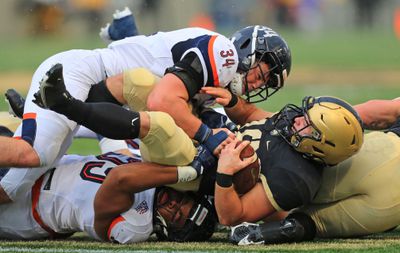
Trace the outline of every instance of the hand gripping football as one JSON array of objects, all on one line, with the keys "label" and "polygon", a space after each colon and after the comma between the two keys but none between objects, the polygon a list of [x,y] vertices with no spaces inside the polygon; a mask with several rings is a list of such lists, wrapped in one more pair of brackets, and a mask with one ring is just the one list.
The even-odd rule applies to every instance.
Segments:
[{"label": "hand gripping football", "polygon": [[[244,194],[254,187],[257,182],[258,182],[260,173],[260,165],[259,160],[255,151],[251,145],[247,145],[242,151],[240,155],[240,159],[249,158],[255,160],[249,165],[244,168],[233,175],[233,184],[235,189],[238,194]],[[236,144],[238,145],[241,143],[239,142]]]}]

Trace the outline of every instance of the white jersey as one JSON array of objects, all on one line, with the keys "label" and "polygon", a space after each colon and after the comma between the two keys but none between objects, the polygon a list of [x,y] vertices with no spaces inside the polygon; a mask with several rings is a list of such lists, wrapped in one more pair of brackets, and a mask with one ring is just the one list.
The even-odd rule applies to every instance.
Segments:
[{"label": "white jersey", "polygon": [[[136,160],[125,156],[113,153],[109,153],[101,156],[83,156],[72,155],[64,156],[57,167],[49,171],[35,183],[31,191],[26,192],[26,196],[11,204],[0,205],[0,238],[17,239],[32,239],[47,238],[59,234],[68,234],[84,230],[91,238],[98,239],[94,229],[94,213],[93,204],[95,195],[106,175],[114,166]],[[134,194],[134,203],[131,209],[121,215],[119,224],[113,226],[110,236],[123,243],[130,242],[145,241],[150,235],[153,228],[153,212],[154,188]],[[130,230],[129,234],[122,234],[123,239],[117,234],[124,230]],[[52,234],[53,230],[57,234]]]},{"label": "white jersey", "polygon": [[28,141],[36,151],[40,159],[40,168],[33,169],[11,169],[0,183],[7,194],[14,201],[21,197],[31,188],[33,184],[44,172],[53,167],[67,151],[78,128],[77,123],[54,111],[42,109],[32,102],[34,95],[39,89],[40,81],[48,70],[56,63],[61,63],[63,67],[63,76],[66,87],[73,97],[82,101],[86,101],[91,86],[103,80],[108,76],[119,74],[128,69],[139,67],[148,68],[154,75],[163,76],[167,68],[171,67],[190,52],[194,52],[199,57],[203,71],[203,86],[217,86],[224,87],[232,80],[236,72],[238,64],[238,58],[236,50],[232,42],[226,37],[205,29],[197,28],[188,28],[169,32],[159,32],[153,35],[131,37],[111,43],[108,48],[92,50],[71,50],[54,55],[43,62],[34,73],[24,108],[24,120],[15,132],[15,136]]},{"label": "white jersey", "polygon": [[113,42],[109,45],[107,49],[99,49],[104,66],[107,74],[112,76],[120,73],[128,69],[142,67],[149,69],[152,73],[158,76],[163,76],[167,68],[171,67],[177,62],[181,60],[187,53],[192,52],[196,53],[200,60],[203,68],[204,80],[203,86],[218,86],[225,87],[233,78],[238,66],[238,57],[233,43],[226,37],[214,32],[200,28],[187,28],[168,32],[161,32],[148,36],[136,36]]}]

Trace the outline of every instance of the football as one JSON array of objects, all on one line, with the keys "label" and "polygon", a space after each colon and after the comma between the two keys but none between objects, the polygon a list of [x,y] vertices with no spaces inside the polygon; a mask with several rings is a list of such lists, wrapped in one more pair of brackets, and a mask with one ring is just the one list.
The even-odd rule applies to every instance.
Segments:
[{"label": "football", "polygon": [[[254,187],[254,185],[258,182],[259,178],[260,170],[260,165],[259,160],[255,151],[251,145],[247,145],[242,151],[240,155],[241,159],[247,158],[254,159],[254,162],[244,168],[233,175],[233,184],[235,189],[238,194],[244,194]],[[239,145],[239,141],[237,145]]]}]

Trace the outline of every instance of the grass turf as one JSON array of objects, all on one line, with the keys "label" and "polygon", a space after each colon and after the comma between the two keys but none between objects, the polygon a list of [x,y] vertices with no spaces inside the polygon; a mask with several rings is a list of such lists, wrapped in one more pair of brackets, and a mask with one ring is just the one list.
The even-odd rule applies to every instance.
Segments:
[{"label": "grass turf", "polygon": [[219,232],[214,235],[209,242],[195,243],[185,243],[155,242],[153,238],[147,242],[130,245],[121,245],[106,243],[92,241],[82,233],[78,233],[69,239],[65,240],[47,241],[1,241],[0,244],[0,252],[84,252],[89,253],[112,252],[350,252],[354,253],[363,252],[397,252],[400,245],[400,230],[395,230],[390,232],[354,239],[336,239],[332,240],[322,239],[309,242],[275,245],[264,245],[238,246],[228,243],[226,239],[226,232]]}]

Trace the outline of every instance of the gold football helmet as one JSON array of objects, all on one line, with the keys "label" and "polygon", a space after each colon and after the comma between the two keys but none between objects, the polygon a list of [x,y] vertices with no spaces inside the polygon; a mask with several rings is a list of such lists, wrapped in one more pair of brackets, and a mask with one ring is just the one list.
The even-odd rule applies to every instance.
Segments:
[{"label": "gold football helmet", "polygon": [[[299,152],[303,153],[307,157],[317,161],[323,162],[327,165],[334,165],[345,160],[355,154],[360,149],[363,142],[363,131],[362,122],[357,113],[350,104],[340,99],[333,97],[323,96],[321,97],[304,97],[301,108],[291,104],[284,107],[277,117],[275,126],[281,125],[280,132],[287,142]],[[305,126],[300,129],[294,129],[293,125],[296,117],[304,117],[305,122]],[[286,126],[282,127],[282,119]]]}]

